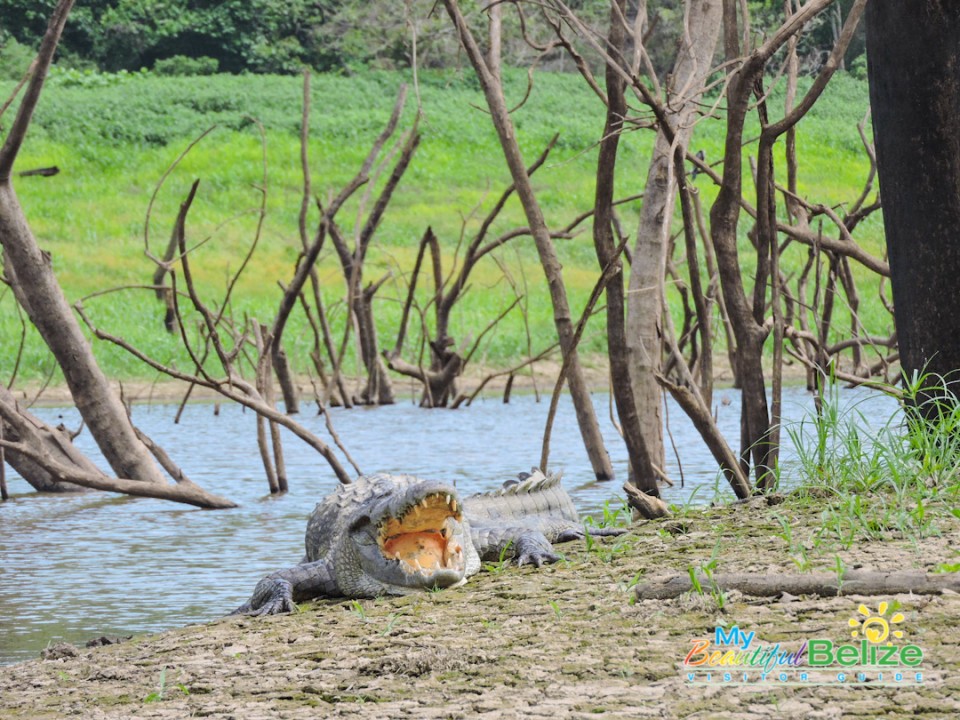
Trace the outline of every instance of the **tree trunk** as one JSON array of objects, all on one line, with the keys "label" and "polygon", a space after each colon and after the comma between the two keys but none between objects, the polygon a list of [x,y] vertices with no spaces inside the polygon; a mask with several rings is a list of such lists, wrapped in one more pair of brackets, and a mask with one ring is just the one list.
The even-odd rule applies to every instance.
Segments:
[{"label": "tree trunk", "polygon": [[574,329],[562,274],[562,268],[547,225],[533,189],[517,140],[514,127],[503,96],[498,71],[498,57],[492,64],[484,55],[477,44],[455,0],[443,0],[448,12],[474,68],[482,88],[509,168],[548,282],[559,343],[567,365],[567,379],[584,443],[597,479],[610,479],[614,475],[612,465],[604,444],[590,394],[585,382],[574,339]]},{"label": "tree trunk", "polygon": [[[615,174],[620,136],[627,111],[624,82],[614,66],[607,63],[605,79],[608,102],[606,119],[598,154],[593,237],[597,256],[602,269],[615,262],[615,273],[605,287],[608,352],[613,394],[629,458],[630,482],[647,496],[659,497],[659,477],[657,469],[663,466],[663,448],[647,448],[648,433],[644,432],[644,422],[632,389],[635,367],[631,366],[625,322],[625,293],[622,264],[616,253],[613,204],[615,191]],[[626,12],[626,0],[618,0],[611,8],[608,44],[614,54],[624,51],[626,33],[620,16]],[[647,508],[658,508],[658,504],[644,498],[638,498],[639,512],[644,513]]]},{"label": "tree trunk", "polygon": [[373,312],[373,298],[375,289],[369,288],[357,293],[354,305],[355,316],[357,321],[362,360],[367,371],[367,382],[361,398],[368,404],[381,405],[394,404],[395,398],[391,380],[384,361],[379,352],[377,333]]},{"label": "tree trunk", "polygon": [[165,479],[152,457],[136,436],[123,405],[97,364],[90,345],[83,333],[54,275],[50,255],[39,248],[28,226],[8,177],[0,179],[0,239],[4,252],[4,271],[17,299],[57,360],[78,410],[109,464],[119,477],[164,484]]},{"label": "tree trunk", "polygon": [[[710,212],[710,230],[724,299],[737,344],[737,373],[742,385],[741,435],[740,449],[741,467],[745,475],[749,473],[751,454],[759,477],[764,472],[765,449],[764,438],[769,428],[769,417],[762,363],[762,350],[767,331],[755,319],[752,304],[746,293],[737,244],[737,234],[742,193],[742,152],[744,128],[751,92],[755,81],[762,73],[765,59],[754,53],[730,77],[727,92],[727,118],[722,183]],[[728,61],[734,62],[740,54],[737,20],[737,5],[735,0],[724,0],[724,19],[725,53]]]},{"label": "tree trunk", "polygon": [[689,25],[685,34],[690,43],[681,43],[667,90],[669,100],[665,114],[675,136],[671,139],[663,128],[658,131],[645,187],[630,279],[627,314],[627,345],[633,370],[631,383],[636,407],[640,410],[641,432],[652,461],[660,468],[665,467],[663,434],[662,393],[656,376],[661,373],[662,304],[667,248],[673,216],[677,185],[675,173],[684,172],[684,167],[673,167],[674,143],[685,149],[692,133],[691,125],[705,81],[713,66],[712,60],[721,28],[722,8],[721,0],[693,0],[689,13]]},{"label": "tree trunk", "polygon": [[960,4],[950,0],[888,0],[867,3],[867,40],[871,105],[886,234],[901,364],[908,377],[913,373],[933,373],[953,381],[960,366],[960,312],[957,279],[960,273],[960,83],[957,67],[960,62]]}]

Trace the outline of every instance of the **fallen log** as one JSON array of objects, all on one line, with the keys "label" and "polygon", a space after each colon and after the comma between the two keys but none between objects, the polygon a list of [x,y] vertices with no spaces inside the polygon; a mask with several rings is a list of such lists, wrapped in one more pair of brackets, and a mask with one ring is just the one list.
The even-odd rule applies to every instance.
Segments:
[{"label": "fallen log", "polygon": [[671,517],[671,513],[667,505],[661,498],[652,496],[645,493],[635,486],[628,482],[623,485],[622,488],[626,494],[628,505],[639,513],[639,516],[648,519]]},{"label": "fallen log", "polygon": [[[737,590],[743,594],[764,597],[776,597],[783,594],[831,596],[846,595],[889,595],[905,593],[920,594],[938,594],[945,590],[960,592],[960,573],[929,574],[919,571],[884,572],[853,570],[839,576],[834,573],[816,573],[785,575],[758,575],[743,573],[696,574],[697,581],[704,592]],[[695,589],[689,573],[681,575],[661,576],[636,586],[637,600],[676,598]]]}]

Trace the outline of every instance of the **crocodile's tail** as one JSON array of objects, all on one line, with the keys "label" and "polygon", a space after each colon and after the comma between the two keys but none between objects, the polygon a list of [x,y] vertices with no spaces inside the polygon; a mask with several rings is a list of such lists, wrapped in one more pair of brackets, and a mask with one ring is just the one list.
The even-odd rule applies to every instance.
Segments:
[{"label": "crocodile's tail", "polygon": [[520,520],[538,515],[565,519],[579,524],[579,517],[570,497],[561,485],[561,473],[546,474],[534,467],[530,473],[521,473],[516,480],[507,480],[499,490],[486,493],[480,493],[469,497],[464,500],[467,515],[473,520],[484,519],[502,523],[514,519]]}]

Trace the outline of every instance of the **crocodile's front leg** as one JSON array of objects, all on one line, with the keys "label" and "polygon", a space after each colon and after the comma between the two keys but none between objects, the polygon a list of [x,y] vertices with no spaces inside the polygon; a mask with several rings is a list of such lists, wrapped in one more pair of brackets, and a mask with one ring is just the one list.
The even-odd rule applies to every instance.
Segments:
[{"label": "crocodile's front leg", "polygon": [[314,562],[300,564],[290,568],[273,573],[263,578],[256,586],[250,599],[230,614],[242,614],[256,616],[294,612],[296,603],[319,597],[335,597],[341,594],[327,560],[322,559]]}]

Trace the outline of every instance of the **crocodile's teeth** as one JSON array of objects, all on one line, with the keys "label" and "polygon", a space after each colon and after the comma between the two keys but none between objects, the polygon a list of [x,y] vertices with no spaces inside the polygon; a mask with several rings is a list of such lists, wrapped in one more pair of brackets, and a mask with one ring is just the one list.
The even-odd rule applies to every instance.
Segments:
[{"label": "crocodile's teeth", "polygon": [[457,512],[458,510],[458,505],[456,501],[457,500],[451,500],[449,496],[448,497],[448,501],[453,512]]}]

